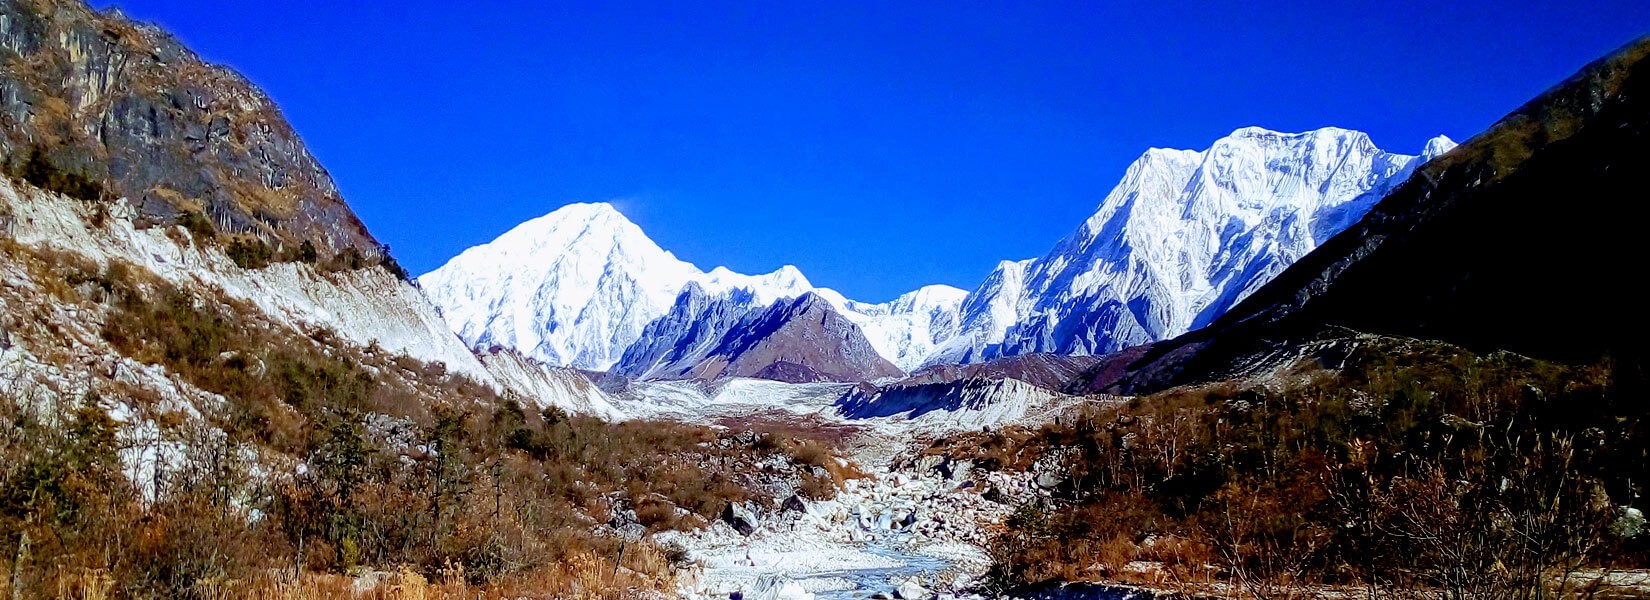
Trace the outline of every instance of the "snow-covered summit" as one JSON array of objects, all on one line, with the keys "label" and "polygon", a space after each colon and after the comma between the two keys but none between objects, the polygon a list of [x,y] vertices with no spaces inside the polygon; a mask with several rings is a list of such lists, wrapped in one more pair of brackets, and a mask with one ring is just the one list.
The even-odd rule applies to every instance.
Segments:
[{"label": "snow-covered summit", "polygon": [[928,358],[928,364],[974,361],[1030,352],[1097,354],[1176,335],[1205,324],[1280,272],[1283,268],[1353,222],[1424,160],[1455,145],[1443,136],[1428,142],[1421,157],[1382,152],[1365,133],[1333,127],[1292,134],[1245,126],[1202,151],[1150,149],[1135,161],[1089,219],[1039,260],[1002,263],[963,304],[961,333]]},{"label": "snow-covered summit", "polygon": [[797,269],[787,266],[765,275],[743,275],[719,267],[707,273],[660,247],[609,203],[568,204],[546,215],[522,223],[491,242],[468,249],[438,269],[419,278],[419,282],[462,339],[474,347],[505,346],[555,365],[603,370],[612,365],[648,322],[664,314],[687,282],[696,282],[711,293],[741,288],[768,302],[801,294],[813,288]]},{"label": "snow-covered summit", "polygon": [[609,203],[569,204],[541,217],[524,222],[489,243],[470,248],[418,281],[462,339],[473,347],[507,346],[549,364],[600,370],[611,368],[640,337],[649,323],[666,315],[689,283],[709,297],[739,296],[739,305],[754,310],[813,291],[860,328],[878,353],[905,369],[922,361],[936,337],[955,332],[955,308],[966,292],[945,286],[929,286],[882,305],[852,302],[833,290],[817,288],[794,266],[787,265],[763,275],[745,275],[720,266],[706,272],[657,245]]}]

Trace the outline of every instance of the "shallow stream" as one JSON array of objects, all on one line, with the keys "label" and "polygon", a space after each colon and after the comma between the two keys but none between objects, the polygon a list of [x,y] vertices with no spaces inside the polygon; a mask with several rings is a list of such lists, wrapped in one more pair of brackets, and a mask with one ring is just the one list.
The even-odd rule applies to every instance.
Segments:
[{"label": "shallow stream", "polygon": [[[931,585],[935,575],[951,567],[951,563],[939,558],[909,553],[881,545],[875,545],[863,549],[868,553],[899,562],[898,566],[840,570],[806,574],[799,577],[798,582],[804,586],[816,589],[834,584],[840,588],[844,580],[853,588],[816,592],[816,600],[865,600],[878,593],[891,597],[894,589],[908,578],[916,577],[926,586]],[[811,582],[820,582],[821,586],[811,586]]]}]

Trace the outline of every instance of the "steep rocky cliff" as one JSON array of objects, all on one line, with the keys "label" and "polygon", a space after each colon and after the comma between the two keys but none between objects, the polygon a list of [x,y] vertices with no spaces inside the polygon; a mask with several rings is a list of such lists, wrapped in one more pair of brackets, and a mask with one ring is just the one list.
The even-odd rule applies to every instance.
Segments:
[{"label": "steep rocky cliff", "polygon": [[207,63],[162,30],[129,20],[117,11],[99,13],[73,0],[0,0],[0,151],[8,172],[37,184],[91,200],[127,197],[135,208],[138,226],[168,224],[200,214],[221,233],[255,236],[280,251],[294,250],[309,240],[324,258],[345,257],[349,266],[379,262],[385,252],[345,204],[333,182],[267,96],[233,71]]}]

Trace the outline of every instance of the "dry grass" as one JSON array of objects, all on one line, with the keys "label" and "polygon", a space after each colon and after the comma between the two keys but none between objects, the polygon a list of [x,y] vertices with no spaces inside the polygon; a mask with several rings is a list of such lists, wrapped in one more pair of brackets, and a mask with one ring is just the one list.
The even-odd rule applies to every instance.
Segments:
[{"label": "dry grass", "polygon": [[[211,581],[198,582],[193,593],[202,600],[503,600],[523,599],[608,600],[657,596],[674,590],[675,580],[669,574],[673,568],[661,550],[651,544],[643,543],[628,547],[622,560],[588,554],[576,555],[557,565],[479,586],[468,582],[461,568],[448,569],[432,578],[406,566],[387,572],[368,572],[355,577],[332,574],[307,572],[295,580],[289,571],[265,571],[245,580]],[[60,594],[59,598],[100,600],[109,596]],[[112,586],[113,581],[104,578],[103,585]]]},{"label": "dry grass", "polygon": [[[1523,597],[1541,590],[1547,577],[1587,566],[1644,562],[1646,539],[1621,539],[1608,531],[1621,506],[1640,505],[1633,482],[1644,479],[1640,398],[1614,392],[1609,366],[1563,367],[1507,355],[1474,356],[1448,346],[1405,347],[1401,353],[1382,346],[1365,349],[1340,373],[1302,378],[1284,390],[1227,384],[1185,388],[1087,414],[1041,430],[967,434],[938,442],[931,452],[1022,470],[1041,457],[1039,468],[1055,467],[1066,481],[1045,503],[1020,506],[997,537],[992,576],[1005,587],[1054,579],[1185,585],[1187,589],[1217,585],[1258,597],[1284,597],[1302,590],[1352,585],[1385,592],[1446,588],[1469,597]],[[1583,446],[1581,439],[1612,440]]]}]

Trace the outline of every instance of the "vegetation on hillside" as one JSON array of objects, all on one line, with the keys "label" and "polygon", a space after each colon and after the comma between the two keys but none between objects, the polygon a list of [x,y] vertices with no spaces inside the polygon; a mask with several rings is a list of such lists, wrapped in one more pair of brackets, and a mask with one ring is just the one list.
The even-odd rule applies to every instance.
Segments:
[{"label": "vegetation on hillside", "polygon": [[[101,334],[110,347],[140,362],[163,366],[182,383],[222,396],[221,402],[182,404],[139,386],[119,384],[75,398],[45,387],[1,386],[0,411],[0,597],[224,598],[233,597],[350,597],[348,575],[380,572],[385,579],[374,594],[426,597],[624,597],[670,588],[679,553],[635,537],[641,531],[701,527],[734,501],[774,502],[754,478],[780,477],[803,485],[831,454],[808,440],[762,435],[738,436],[703,427],[643,421],[615,423],[522,405],[443,368],[339,341],[324,330],[304,334],[266,325],[250,305],[174,286],[139,268],[117,262],[101,267],[75,255],[12,246],[6,258],[38,265],[35,276],[54,299],[102,320]],[[792,473],[764,473],[753,464],[779,455]]]},{"label": "vegetation on hillside", "polygon": [[992,579],[1003,588],[1052,580],[1118,580],[1260,598],[1293,597],[1327,586],[1353,589],[1374,597],[1521,598],[1587,596],[1597,591],[1589,570],[1645,562],[1640,487],[1650,473],[1650,446],[1638,397],[1614,386],[1611,364],[1567,368],[1501,353],[1478,357],[1444,345],[1386,340],[1357,347],[1340,372],[1313,368],[1285,376],[1271,386],[1227,384],[1178,389],[1081,415],[1038,430],[1001,432],[952,441],[953,452],[972,454],[988,466],[1025,469],[1050,464],[1064,481],[1052,499],[1018,507],[993,546]]}]

